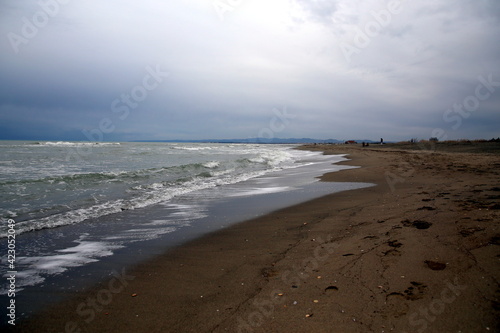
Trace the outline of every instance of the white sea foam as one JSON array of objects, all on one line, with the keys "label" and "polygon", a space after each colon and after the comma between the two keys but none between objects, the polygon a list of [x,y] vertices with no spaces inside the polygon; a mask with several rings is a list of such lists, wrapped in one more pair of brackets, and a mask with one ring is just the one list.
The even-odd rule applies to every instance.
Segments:
[{"label": "white sea foam", "polygon": [[53,142],[49,141],[47,142],[38,142],[38,144],[31,146],[57,146],[68,147],[89,146],[105,146],[116,145],[120,145],[120,143],[116,142],[71,142],[61,141]]},{"label": "white sea foam", "polygon": [[203,163],[203,165],[204,167],[212,169],[218,167],[220,164],[220,162],[216,161],[208,161],[210,162]]},{"label": "white sea foam", "polygon": [[14,212],[7,210],[6,212],[10,218],[13,218],[18,216],[16,212]]},{"label": "white sea foam", "polygon": [[[196,178],[176,186],[160,183],[155,183],[144,186],[138,186],[133,188],[139,192],[136,196],[128,200],[120,199],[99,204],[86,208],[81,208],[67,212],[56,214],[35,220],[21,221],[16,224],[16,232],[20,234],[33,231],[64,226],[78,223],[92,218],[96,218],[120,212],[124,210],[132,210],[149,206],[160,203],[181,195],[218,186],[233,184],[263,175],[268,171],[263,170],[234,175],[234,174],[223,175],[217,178]],[[7,229],[0,233],[0,238],[7,237]]]},{"label": "white sea foam", "polygon": [[177,228],[172,226],[167,227],[159,228],[138,228],[126,230],[119,233],[115,235],[107,237],[104,239],[116,242],[122,242],[131,243],[148,240],[155,239],[165,234],[173,232],[177,230]]},{"label": "white sea foam", "polygon": [[173,149],[183,150],[192,151],[197,151],[212,150],[212,147],[188,147],[174,146]]},{"label": "white sea foam", "polygon": [[[72,267],[78,267],[89,263],[98,261],[102,257],[112,255],[114,250],[121,248],[122,246],[107,242],[101,242],[78,240],[78,245],[71,247],[57,250],[57,254],[43,256],[23,257],[16,257],[16,264],[25,268],[16,273],[16,292],[21,291],[24,287],[41,283],[45,280],[45,276],[50,275],[55,275],[60,274]],[[0,294],[7,294],[7,289],[0,290]]]},{"label": "white sea foam", "polygon": [[229,194],[229,196],[233,197],[248,196],[258,195],[265,194],[283,192],[288,191],[294,189],[291,187],[287,186],[283,186],[281,187],[270,187],[254,188],[245,190],[241,190],[241,191]]}]

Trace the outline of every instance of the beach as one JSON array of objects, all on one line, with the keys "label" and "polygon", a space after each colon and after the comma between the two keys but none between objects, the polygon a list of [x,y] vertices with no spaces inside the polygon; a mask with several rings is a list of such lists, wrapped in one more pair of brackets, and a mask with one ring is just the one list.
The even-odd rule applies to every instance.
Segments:
[{"label": "beach", "polygon": [[340,163],[361,167],[327,174],[321,177],[322,181],[375,183],[377,186],[331,194],[225,228],[189,242],[133,267],[116,271],[98,285],[39,313],[31,320],[17,323],[15,330],[21,332],[419,332],[499,332],[499,258],[500,158],[497,150],[487,152],[417,149],[401,149],[396,146],[308,145],[300,149],[322,151],[326,154],[346,154],[350,160]]}]

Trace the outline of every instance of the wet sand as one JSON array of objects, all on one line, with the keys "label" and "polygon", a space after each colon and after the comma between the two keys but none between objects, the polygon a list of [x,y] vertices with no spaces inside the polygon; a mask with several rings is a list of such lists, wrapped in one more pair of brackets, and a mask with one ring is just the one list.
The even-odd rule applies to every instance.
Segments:
[{"label": "wet sand", "polygon": [[418,332],[499,332],[500,222],[500,158],[499,154],[451,153],[446,151],[400,150],[395,147],[376,147],[317,145],[302,148],[350,155],[346,164],[362,167],[324,175],[323,181],[368,182],[378,186],[329,195],[226,228],[198,239],[126,271],[122,270],[96,287],[65,302],[49,308],[31,321],[18,324],[17,329],[23,332]]}]

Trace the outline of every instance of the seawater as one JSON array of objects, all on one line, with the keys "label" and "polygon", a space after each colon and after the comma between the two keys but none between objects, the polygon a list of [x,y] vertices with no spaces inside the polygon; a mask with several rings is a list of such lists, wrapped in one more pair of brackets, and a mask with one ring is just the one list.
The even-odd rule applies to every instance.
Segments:
[{"label": "seawater", "polygon": [[[61,281],[86,271],[86,267],[102,262],[110,262],[130,259],[130,248],[136,253],[160,251],[170,244],[178,244],[184,239],[225,226],[238,220],[247,219],[302,200],[338,191],[369,186],[369,184],[345,183],[315,185],[318,175],[350,167],[332,164],[346,159],[342,155],[326,156],[320,153],[297,150],[291,145],[162,143],[100,143],[60,142],[0,142],[0,215],[2,222],[0,229],[0,251],[7,254],[7,219],[16,220],[16,285],[18,294],[35,290],[38,295],[41,290],[60,291],[74,286]],[[2,258],[0,274],[5,276],[7,268],[6,258]],[[0,296],[6,294],[7,282],[0,283]],[[251,198],[253,206],[247,206]]]},{"label": "seawater", "polygon": [[[151,143],[101,143],[97,144],[62,142],[0,142],[0,217],[5,218],[15,218],[19,233],[67,225],[125,210],[135,209],[166,201],[176,196],[201,189],[240,182],[273,171],[292,167],[300,154],[287,149],[261,145],[181,144]],[[0,229],[0,237],[6,237],[6,225]]]}]

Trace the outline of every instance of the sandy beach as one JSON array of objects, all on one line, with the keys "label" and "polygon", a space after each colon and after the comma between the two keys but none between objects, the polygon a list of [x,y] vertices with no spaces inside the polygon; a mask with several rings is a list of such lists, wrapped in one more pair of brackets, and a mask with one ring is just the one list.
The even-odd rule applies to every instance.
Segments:
[{"label": "sandy beach", "polygon": [[301,148],[323,151],[327,154],[349,154],[347,164],[361,167],[323,175],[322,181],[376,183],[374,187],[337,193],[277,211],[265,216],[238,224],[198,239],[133,268],[117,272],[99,285],[41,313],[30,321],[17,323],[16,331],[25,332],[337,332],[498,332],[500,303],[500,250],[500,156],[497,148],[479,151],[473,147],[466,151],[443,147],[437,150],[411,149],[396,146],[312,145]]}]

